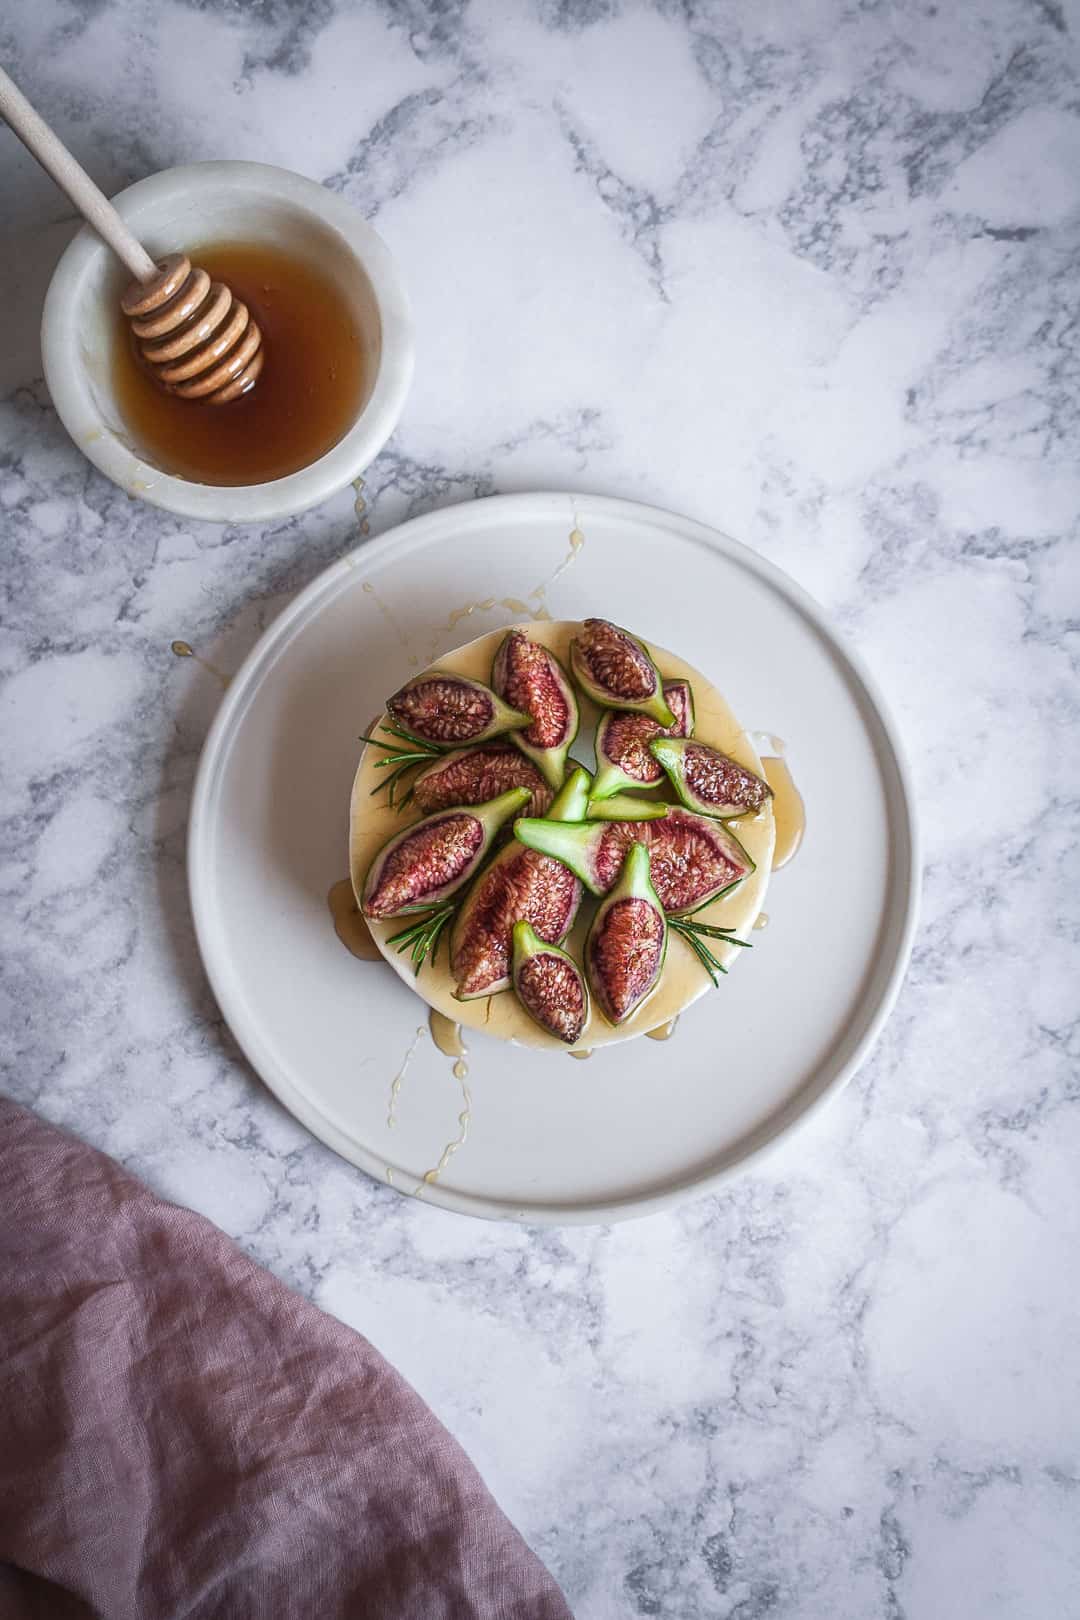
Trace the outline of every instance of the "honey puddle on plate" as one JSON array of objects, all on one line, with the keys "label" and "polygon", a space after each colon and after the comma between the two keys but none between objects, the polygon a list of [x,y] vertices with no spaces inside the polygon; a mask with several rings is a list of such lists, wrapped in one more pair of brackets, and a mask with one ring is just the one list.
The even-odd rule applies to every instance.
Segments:
[{"label": "honey puddle on plate", "polygon": [[383,958],[357,905],[351,881],[347,876],[333,885],[328,893],[327,900],[337,937],[355,957],[367,961],[378,961]]},{"label": "honey puddle on plate", "polygon": [[429,1029],[434,1045],[445,1056],[463,1060],[466,1056],[468,1049],[464,1041],[461,1025],[433,1008],[429,1017]]},{"label": "honey puddle on plate", "polygon": [[779,755],[762,757],[762,766],[765,777],[773,792],[772,804],[775,827],[775,842],[772,861],[772,871],[779,870],[791,861],[800,847],[805,829],[805,806],[785,759]]}]

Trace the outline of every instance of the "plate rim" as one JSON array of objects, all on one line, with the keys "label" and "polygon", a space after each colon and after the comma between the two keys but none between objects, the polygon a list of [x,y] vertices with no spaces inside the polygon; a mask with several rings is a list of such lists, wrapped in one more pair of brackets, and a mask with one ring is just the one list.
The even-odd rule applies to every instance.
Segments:
[{"label": "plate rim", "polygon": [[[460,1214],[543,1226],[606,1224],[662,1211],[693,1196],[704,1196],[765,1159],[844,1089],[874,1047],[894,1007],[908,967],[918,916],[921,882],[921,845],[912,772],[892,711],[859,654],[816,601],[791,575],[744,543],[694,518],[646,503],[586,493],[537,490],[490,496],[444,506],[402,522],[376,538],[363,540],[323,570],[265,628],[234,674],[203,742],[192,792],[186,846],[188,894],[200,959],[215,998],[232,1035],[260,1080],[288,1112],[319,1140],[385,1187],[385,1158],[354,1141],[301,1092],[261,1036],[240,989],[232,983],[212,944],[211,914],[214,903],[208,863],[213,849],[213,795],[221,782],[230,740],[265,678],[291,639],[292,628],[363,563],[377,563],[390,551],[414,550],[427,542],[428,534],[479,510],[490,523],[523,509],[532,515],[571,516],[576,527],[587,525],[590,513],[606,519],[671,528],[750,571],[800,611],[855,678],[870,705],[895,770],[895,792],[886,796],[891,809],[900,813],[907,839],[907,875],[892,904],[901,913],[891,963],[860,1037],[814,1093],[795,1107],[793,1098],[752,1134],[760,1138],[735,1158],[701,1174],[692,1172],[646,1193],[586,1203],[531,1203],[457,1192],[438,1182],[423,1185],[422,1202]],[[392,1190],[408,1197],[415,1194],[395,1182]]]}]

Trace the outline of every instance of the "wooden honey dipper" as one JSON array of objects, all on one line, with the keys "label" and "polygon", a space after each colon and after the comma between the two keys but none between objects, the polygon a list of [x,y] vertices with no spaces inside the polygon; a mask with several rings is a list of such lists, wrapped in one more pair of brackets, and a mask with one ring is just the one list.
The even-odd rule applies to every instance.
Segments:
[{"label": "wooden honey dipper", "polygon": [[141,358],[160,386],[169,392],[204,403],[224,404],[253,388],[264,363],[261,330],[247,308],[223,283],[214,281],[180,252],[155,262],[123,222],[120,215],[11,80],[0,67],[0,115],[76,206],[80,213],[136,278],[121,298],[121,310],[129,320]]}]

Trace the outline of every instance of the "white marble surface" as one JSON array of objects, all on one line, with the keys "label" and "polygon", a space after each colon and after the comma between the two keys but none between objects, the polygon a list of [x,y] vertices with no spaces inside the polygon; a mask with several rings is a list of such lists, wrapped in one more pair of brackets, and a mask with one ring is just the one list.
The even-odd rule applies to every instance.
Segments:
[{"label": "white marble surface", "polygon": [[232,1046],[200,973],[186,904],[182,848],[192,771],[220,689],[200,667],[169,654],[176,635],[228,670],[300,585],[358,539],[351,498],[264,531],[191,525],[134,503],[93,472],[60,430],[41,384],[35,325],[48,272],[72,229],[69,209],[6,131],[0,135],[0,504],[2,515],[3,1085],[116,1155],[166,1194],[205,1210],[277,1273],[367,1333],[410,1377],[463,1442],[585,1620],[627,1616],[1027,1620],[1080,1615],[1077,1011],[1077,296],[1080,277],[1080,7],[1075,0],[617,5],[615,0],[184,3],[180,0],[9,0],[0,19],[0,56],[108,189],[175,162],[211,156],[266,158],[327,181],[373,218],[400,259],[415,302],[420,366],[401,430],[367,480],[372,533],[431,506],[503,489],[563,487],[640,497],[715,522],[787,568],[827,605],[872,663],[905,729],[922,798],[927,861],[923,923],[908,984],[878,1053],[843,1097],[764,1170],[678,1213],[607,1231],[536,1232],[480,1225],[397,1199],[316,1145],[265,1093]]}]

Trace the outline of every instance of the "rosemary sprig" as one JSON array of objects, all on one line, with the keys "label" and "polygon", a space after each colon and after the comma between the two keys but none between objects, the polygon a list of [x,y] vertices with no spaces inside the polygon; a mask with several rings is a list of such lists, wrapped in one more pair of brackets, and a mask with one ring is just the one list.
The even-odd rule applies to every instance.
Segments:
[{"label": "rosemary sprig", "polygon": [[387,943],[398,946],[398,955],[409,949],[417,976],[426,959],[434,964],[445,927],[456,908],[455,903],[447,903],[430,911],[401,931],[388,939]]},{"label": "rosemary sprig", "polygon": [[373,796],[384,789],[388,789],[388,803],[390,807],[401,810],[412,797],[413,790],[410,784],[408,791],[402,799],[396,801],[396,786],[403,775],[415,768],[415,761],[407,760],[396,768],[390,776],[377,784],[374,788],[370,790],[369,796]]},{"label": "rosemary sprig", "polygon": [[388,754],[374,763],[374,768],[378,769],[399,763],[429,760],[434,756],[414,750],[409,752],[404,751]]},{"label": "rosemary sprig", "polygon": [[714,987],[719,985],[718,973],[726,974],[727,970],[716,958],[704,943],[691,931],[685,928],[676,920],[669,919],[669,926],[685,940],[705,969]]},{"label": "rosemary sprig", "polygon": [[728,970],[717,958],[705,943],[706,937],[745,948],[752,948],[751,943],[734,937],[734,929],[694,922],[692,918],[668,918],[669,926],[685,940],[705,969],[714,986],[719,986],[718,973],[726,975]]},{"label": "rosemary sprig", "polygon": [[734,927],[713,925],[698,922],[692,917],[671,919],[673,924],[697,935],[715,939],[744,948],[753,948],[752,944],[735,936]]},{"label": "rosemary sprig", "polygon": [[390,768],[390,774],[370,790],[370,797],[388,788],[388,804],[400,811],[413,798],[411,785],[403,798],[396,800],[396,786],[403,774],[417,766],[439,757],[444,751],[441,746],[425,742],[392,723],[380,724],[380,729],[397,740],[391,743],[377,736],[361,734],[361,740],[386,750],[385,756],[375,762],[374,769]]},{"label": "rosemary sprig", "polygon": [[425,753],[433,756],[445,752],[442,745],[417,737],[406,729],[392,722],[380,722],[379,730],[398,740],[394,743],[387,743],[380,738],[361,733],[359,739],[384,748],[393,749],[404,743]]}]

